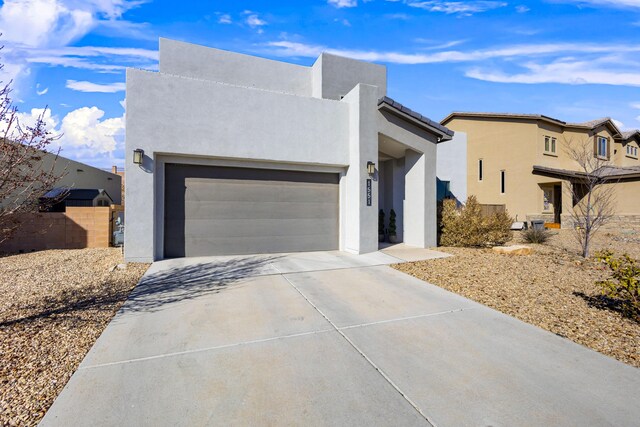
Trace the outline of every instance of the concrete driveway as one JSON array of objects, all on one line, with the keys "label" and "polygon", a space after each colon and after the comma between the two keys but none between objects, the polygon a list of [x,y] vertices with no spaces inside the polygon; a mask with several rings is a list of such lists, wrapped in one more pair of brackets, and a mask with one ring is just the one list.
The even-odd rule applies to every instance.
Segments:
[{"label": "concrete driveway", "polygon": [[633,426],[640,420],[640,371],[559,337],[387,267],[389,263],[440,256],[432,251],[395,247],[382,252],[358,256],[332,252],[263,256],[204,258],[163,261],[154,264],[90,352],[45,417],[41,425],[161,426],[166,425],[308,425],[565,426]]}]

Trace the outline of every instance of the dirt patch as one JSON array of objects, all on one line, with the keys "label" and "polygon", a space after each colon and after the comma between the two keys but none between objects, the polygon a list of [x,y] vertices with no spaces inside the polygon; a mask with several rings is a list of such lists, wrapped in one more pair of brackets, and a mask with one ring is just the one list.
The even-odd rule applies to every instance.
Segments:
[{"label": "dirt patch", "polygon": [[[609,272],[603,265],[593,260],[585,260],[578,256],[578,247],[570,231],[558,230],[546,245],[531,245],[535,251],[534,255],[520,256],[498,254],[489,249],[449,248],[441,247],[437,249],[456,256],[449,258],[394,265],[394,268],[481,303],[524,321],[533,324],[633,366],[640,367],[640,322],[624,317],[610,302],[602,298],[600,287],[594,283],[609,276]],[[615,234],[602,232],[594,243],[594,250],[610,249],[620,254],[626,252],[640,260],[640,235]],[[512,244],[522,243],[517,233]]]},{"label": "dirt patch", "polygon": [[103,249],[53,250],[0,257],[0,371],[1,385],[0,408],[0,425],[36,425],[65,385],[95,341],[147,269],[149,264],[128,263],[124,269],[114,268],[123,261],[121,250],[116,247]]}]

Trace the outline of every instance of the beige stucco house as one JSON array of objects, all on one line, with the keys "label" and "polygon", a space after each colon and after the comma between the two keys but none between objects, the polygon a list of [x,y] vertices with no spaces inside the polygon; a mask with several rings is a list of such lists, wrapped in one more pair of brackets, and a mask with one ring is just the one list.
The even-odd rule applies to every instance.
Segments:
[{"label": "beige stucco house", "polygon": [[608,185],[615,185],[615,204],[616,216],[611,224],[622,223],[640,228],[640,162],[639,158],[640,130],[622,132],[609,117],[582,123],[570,123],[542,115],[526,114],[453,112],[440,123],[455,131],[467,133],[467,191],[469,195],[476,195],[481,204],[504,204],[511,215],[520,221],[542,219],[546,222],[560,224],[564,227],[571,227],[569,216],[575,202],[571,194],[571,186],[580,180],[578,164],[569,158],[565,150],[568,143],[593,145],[594,155],[608,162],[608,167],[603,171],[608,177]]}]

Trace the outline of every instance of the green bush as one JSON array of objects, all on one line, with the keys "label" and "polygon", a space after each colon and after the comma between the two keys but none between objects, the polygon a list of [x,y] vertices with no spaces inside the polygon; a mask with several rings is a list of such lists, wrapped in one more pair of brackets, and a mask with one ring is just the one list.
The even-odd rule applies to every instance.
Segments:
[{"label": "green bush", "polygon": [[466,205],[458,209],[456,200],[444,200],[442,211],[442,231],[440,244],[444,246],[473,247],[480,247],[501,245],[512,239],[511,227],[513,220],[505,213],[498,213],[487,216],[482,215],[481,207],[474,196],[469,196]]},{"label": "green bush", "polygon": [[545,244],[551,236],[551,233],[546,229],[539,229],[531,228],[523,232],[523,240],[528,243]]},{"label": "green bush", "polygon": [[395,211],[392,209],[390,210],[389,223],[389,230],[388,228],[389,235],[391,235],[395,236],[396,234],[396,215]]},{"label": "green bush", "polygon": [[597,282],[602,288],[603,294],[610,298],[616,299],[620,302],[624,313],[632,317],[640,318],[640,265],[638,261],[625,254],[620,257],[614,257],[613,252],[609,251],[604,251],[596,254],[596,258],[608,266],[613,275],[607,280]]}]

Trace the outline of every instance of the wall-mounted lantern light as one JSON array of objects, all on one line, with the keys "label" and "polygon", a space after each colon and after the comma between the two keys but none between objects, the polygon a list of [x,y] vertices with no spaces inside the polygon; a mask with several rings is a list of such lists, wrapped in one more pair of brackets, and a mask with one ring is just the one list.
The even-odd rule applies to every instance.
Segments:
[{"label": "wall-mounted lantern light", "polygon": [[375,174],[375,163],[370,161],[368,161],[367,164],[367,170],[368,174],[372,176],[373,175]]},{"label": "wall-mounted lantern light", "polygon": [[133,151],[133,163],[139,165],[141,165],[143,162],[144,150],[138,148]]}]

